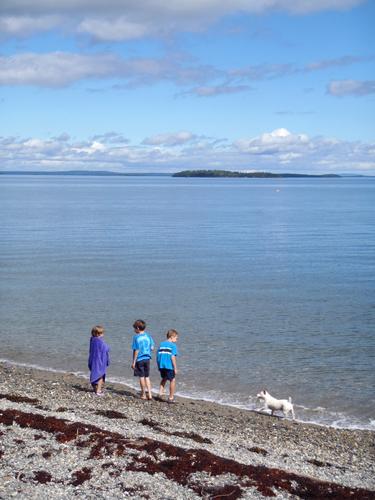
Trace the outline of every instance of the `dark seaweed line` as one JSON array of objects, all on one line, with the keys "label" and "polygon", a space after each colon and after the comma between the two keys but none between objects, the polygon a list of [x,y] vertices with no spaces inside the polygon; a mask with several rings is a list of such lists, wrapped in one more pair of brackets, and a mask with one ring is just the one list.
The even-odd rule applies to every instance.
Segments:
[{"label": "dark seaweed line", "polygon": [[22,403],[38,404],[41,402],[37,399],[23,396],[8,394],[4,394],[0,393],[0,399],[5,399],[11,402]]},{"label": "dark seaweed line", "polygon": [[[375,499],[375,492],[360,488],[351,488],[302,476],[279,469],[262,466],[245,465],[230,459],[223,458],[203,449],[186,449],[149,438],[129,439],[118,433],[103,430],[93,425],[76,422],[72,423],[67,420],[9,409],[0,411],[0,423],[9,426],[14,424],[53,434],[59,443],[75,441],[76,446],[90,449],[88,459],[102,459],[109,456],[125,456],[131,463],[127,463],[126,470],[150,473],[148,474],[164,473],[167,478],[189,488],[202,495],[224,495],[229,499],[239,498],[246,487],[254,487],[265,496],[276,496],[274,490],[283,490],[303,499],[311,498],[323,500],[334,498],[342,500],[348,499],[371,500]],[[237,485],[228,485],[218,488],[189,483],[189,475],[198,472],[205,472],[213,476],[229,473],[238,477]],[[160,454],[165,455],[167,459],[157,460]],[[143,454],[139,455],[127,450],[134,450]]]},{"label": "dark seaweed line", "polygon": [[166,430],[158,424],[158,423],[148,419],[142,419],[139,423],[146,426],[153,428],[153,429],[166,435],[180,437],[190,439],[194,441],[199,443],[212,444],[212,441],[197,434],[198,433],[176,431],[172,432]]}]

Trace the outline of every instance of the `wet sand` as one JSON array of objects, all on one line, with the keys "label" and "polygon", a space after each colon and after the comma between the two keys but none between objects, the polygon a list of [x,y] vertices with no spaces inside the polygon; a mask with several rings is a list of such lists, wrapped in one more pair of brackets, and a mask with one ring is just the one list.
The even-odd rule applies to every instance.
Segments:
[{"label": "wet sand", "polygon": [[161,499],[220,498],[230,499],[241,498],[362,498],[375,499],[375,432],[363,430],[344,430],[312,425],[207,402],[180,398],[174,406],[163,400],[141,401],[136,391],[118,384],[108,383],[104,397],[94,396],[86,380],[75,376],[21,367],[3,363],[0,367],[0,498],[121,498],[125,497]]}]

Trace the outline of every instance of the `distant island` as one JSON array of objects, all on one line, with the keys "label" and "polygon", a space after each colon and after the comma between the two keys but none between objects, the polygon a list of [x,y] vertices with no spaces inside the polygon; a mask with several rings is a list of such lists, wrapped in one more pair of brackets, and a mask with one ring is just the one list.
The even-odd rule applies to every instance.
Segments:
[{"label": "distant island", "polygon": [[186,170],[173,174],[173,177],[195,177],[236,178],[327,178],[337,178],[342,176],[335,174],[307,174],[285,173],[256,172],[244,172],[221,170]]},{"label": "distant island", "polygon": [[175,173],[159,172],[125,172],[103,171],[80,170],[40,171],[1,170],[0,175],[27,176],[91,176],[114,177],[130,177],[134,176],[157,177],[173,177],[228,178],[334,178],[357,177],[365,178],[372,177],[361,174],[348,173],[332,174],[309,174],[287,173],[257,172],[249,172],[218,170],[202,170],[186,170]]}]

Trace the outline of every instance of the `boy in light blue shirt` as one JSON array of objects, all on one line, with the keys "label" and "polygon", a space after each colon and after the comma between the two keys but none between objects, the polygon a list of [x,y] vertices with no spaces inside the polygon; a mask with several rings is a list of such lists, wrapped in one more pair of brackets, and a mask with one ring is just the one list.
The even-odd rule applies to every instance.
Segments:
[{"label": "boy in light blue shirt", "polygon": [[175,377],[177,373],[177,363],[176,358],[178,355],[178,350],[176,344],[178,337],[178,332],[172,329],[167,331],[167,341],[161,342],[157,355],[157,362],[161,377],[161,381],[159,391],[159,396],[163,396],[165,393],[165,386],[168,380],[170,382],[168,403],[175,403],[174,397],[176,385]]},{"label": "boy in light blue shirt", "polygon": [[146,324],[143,320],[136,320],[133,326],[135,332],[132,343],[133,355],[132,367],[134,371],[134,375],[139,377],[141,392],[141,399],[147,399],[152,400],[151,384],[149,376],[150,372],[150,365],[151,353],[154,348],[154,341],[149,333],[145,332]]}]

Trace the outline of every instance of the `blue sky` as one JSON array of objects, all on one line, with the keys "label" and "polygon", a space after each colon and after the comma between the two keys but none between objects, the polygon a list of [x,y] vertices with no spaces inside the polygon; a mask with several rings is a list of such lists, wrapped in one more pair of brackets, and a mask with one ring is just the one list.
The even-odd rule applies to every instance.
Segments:
[{"label": "blue sky", "polygon": [[354,172],[375,175],[375,47],[372,27],[375,20],[375,3],[363,0],[193,0],[188,1],[139,0],[2,0],[0,7],[0,169],[5,170],[107,170],[123,172],[165,172],[196,168],[211,168],[321,173]]}]

